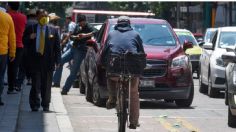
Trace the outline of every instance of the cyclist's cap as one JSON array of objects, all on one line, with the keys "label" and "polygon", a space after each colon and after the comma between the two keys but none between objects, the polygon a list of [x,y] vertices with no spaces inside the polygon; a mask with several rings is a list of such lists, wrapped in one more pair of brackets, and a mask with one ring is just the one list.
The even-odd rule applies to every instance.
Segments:
[{"label": "cyclist's cap", "polygon": [[117,23],[130,23],[130,18],[127,16],[120,16],[118,19]]}]

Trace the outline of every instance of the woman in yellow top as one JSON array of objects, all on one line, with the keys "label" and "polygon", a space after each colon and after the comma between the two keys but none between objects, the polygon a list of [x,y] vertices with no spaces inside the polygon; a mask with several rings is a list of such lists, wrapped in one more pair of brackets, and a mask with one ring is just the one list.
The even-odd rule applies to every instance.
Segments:
[{"label": "woman in yellow top", "polygon": [[[14,25],[13,21],[11,17],[11,16],[4,12],[5,11],[0,10],[0,106],[5,104],[1,101],[1,97],[3,90],[4,86],[3,84],[4,76],[6,65],[8,54],[11,62],[12,61],[13,61],[15,57],[16,47],[16,41]],[[9,50],[9,54],[8,52]]]}]

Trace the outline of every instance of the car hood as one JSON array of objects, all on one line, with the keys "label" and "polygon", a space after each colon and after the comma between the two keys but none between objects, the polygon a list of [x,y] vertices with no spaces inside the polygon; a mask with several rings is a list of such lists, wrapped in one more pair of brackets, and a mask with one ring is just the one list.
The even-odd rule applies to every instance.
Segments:
[{"label": "car hood", "polygon": [[202,53],[202,48],[198,46],[193,46],[193,48],[187,49],[185,52],[186,54],[191,55],[197,55]]},{"label": "car hood", "polygon": [[156,46],[148,45],[144,45],[144,49],[146,54],[147,54],[147,59],[162,59],[169,60],[167,59],[172,58],[172,55],[173,57],[175,53],[177,53],[178,49],[179,51],[181,47],[179,46]]}]

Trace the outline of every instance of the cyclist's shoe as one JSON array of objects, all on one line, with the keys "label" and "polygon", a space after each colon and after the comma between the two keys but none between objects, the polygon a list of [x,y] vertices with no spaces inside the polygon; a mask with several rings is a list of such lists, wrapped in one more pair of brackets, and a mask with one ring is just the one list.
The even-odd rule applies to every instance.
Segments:
[{"label": "cyclist's shoe", "polygon": [[129,127],[131,129],[137,129],[135,128],[140,127],[140,124],[139,123],[135,124],[130,124]]},{"label": "cyclist's shoe", "polygon": [[111,99],[109,98],[106,103],[106,107],[107,109],[111,109],[116,107],[116,100],[115,99]]}]

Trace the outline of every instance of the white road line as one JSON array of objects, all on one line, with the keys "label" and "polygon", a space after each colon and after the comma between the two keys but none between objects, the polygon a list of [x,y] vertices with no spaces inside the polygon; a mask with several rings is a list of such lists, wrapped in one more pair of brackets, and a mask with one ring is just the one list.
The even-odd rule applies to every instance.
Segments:
[{"label": "white road line", "polygon": [[[195,116],[183,117],[181,115],[181,118],[188,119],[203,119],[201,118],[206,119],[227,119],[227,117],[205,117],[207,116],[201,117],[193,117]],[[114,115],[115,116],[100,116],[94,115],[90,115],[88,116],[80,116],[78,117],[85,118],[118,118]],[[140,118],[159,118],[159,116],[140,116]],[[175,116],[168,116],[168,118],[173,119],[179,118]]]},{"label": "white road line", "polygon": [[73,128],[70,121],[69,116],[68,117],[67,111],[64,106],[62,97],[60,93],[60,89],[56,88],[52,88],[52,104],[54,108],[56,115],[56,117],[60,131],[61,132],[74,132]]}]

